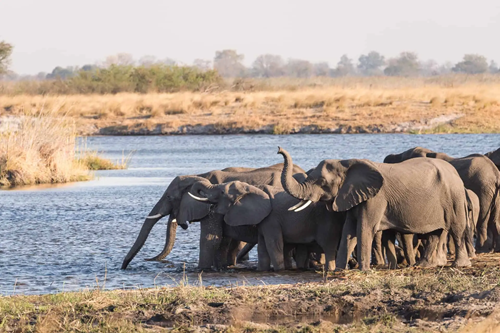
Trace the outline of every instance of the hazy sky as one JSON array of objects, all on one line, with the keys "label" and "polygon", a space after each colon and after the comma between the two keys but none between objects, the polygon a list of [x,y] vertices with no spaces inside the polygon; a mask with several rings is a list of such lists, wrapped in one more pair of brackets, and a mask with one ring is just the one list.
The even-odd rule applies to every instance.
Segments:
[{"label": "hazy sky", "polygon": [[249,66],[256,56],[265,53],[279,54],[286,58],[299,58],[314,61],[328,61],[333,67],[344,52],[354,59],[371,50],[377,50],[388,58],[402,51],[416,51],[422,60],[432,58],[439,62],[460,60],[465,53],[479,53],[500,63],[500,0],[363,0],[353,1],[315,0],[301,1],[267,0],[239,1],[233,0],[161,1],[99,0],[76,1],[60,0],[0,0],[0,39],[15,45],[12,61],[12,70],[24,74],[34,74],[41,71],[50,72],[56,66],[82,65],[104,60],[106,56],[122,52],[130,53],[136,58],[146,55],[153,55],[161,59],[168,57],[189,64],[196,58],[213,59],[216,50],[234,49],[245,55],[245,63]]}]

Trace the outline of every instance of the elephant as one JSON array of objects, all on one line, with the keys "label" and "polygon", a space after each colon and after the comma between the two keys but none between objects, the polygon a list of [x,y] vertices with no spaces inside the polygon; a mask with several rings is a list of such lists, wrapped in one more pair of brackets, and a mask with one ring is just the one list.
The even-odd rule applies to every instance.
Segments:
[{"label": "elephant", "polygon": [[275,271],[285,269],[285,244],[309,244],[315,241],[325,253],[325,270],[333,270],[345,214],[329,211],[324,203],[317,203],[301,209],[297,206],[296,212],[290,211],[289,207],[297,205],[297,200],[280,187],[266,186],[255,186],[239,181],[235,181],[219,184],[212,184],[207,181],[200,181],[192,186],[190,193],[197,200],[214,205],[214,212],[224,215],[225,223],[233,227],[243,227],[258,230],[258,270],[270,270],[271,264]]},{"label": "elephant", "polygon": [[[467,205],[463,183],[456,170],[447,162],[434,159],[414,159],[393,165],[358,159],[342,160],[323,160],[309,174],[305,180],[301,182],[292,177],[292,158],[286,150],[279,148],[278,153],[284,157],[284,166],[281,179],[284,190],[301,201],[301,205],[293,206],[295,210],[320,201],[326,203],[329,209],[339,212],[347,212],[335,267],[346,270],[349,256],[357,244],[357,256],[360,270],[370,270],[370,257],[374,235],[379,230],[383,231],[391,229],[401,233],[426,234],[448,229],[457,246],[457,254],[454,262],[454,266],[471,266],[463,240],[467,223]],[[433,253],[438,244],[434,239],[426,248],[427,255],[419,264],[423,266],[432,266],[428,261],[429,253]]]},{"label": "elephant", "polygon": [[[280,177],[282,163],[271,166],[257,169],[249,168],[233,167],[220,170],[216,170],[197,175],[178,176],[174,178],[160,199],[155,205],[146,218],[135,242],[124,259],[121,268],[125,269],[143,246],[153,226],[162,218],[168,215],[167,234],[165,245],[161,253],[155,257],[147,260],[161,260],[169,254],[174,245],[177,225],[179,225],[184,229],[188,228],[186,221],[201,221],[199,269],[210,268],[216,258],[216,252],[221,244],[223,235],[223,228],[222,217],[217,214],[210,214],[209,206],[192,199],[187,193],[193,184],[199,180],[206,179],[215,184],[235,180],[241,180],[251,184],[281,186]],[[304,170],[298,166],[294,166],[293,171],[298,178],[305,174]],[[224,255],[220,254],[215,263],[216,267],[221,266]]]},{"label": "elephant", "polygon": [[489,158],[496,166],[500,171],[500,147],[499,149],[486,153],[485,156]]},{"label": "elephant", "polygon": [[[498,194],[500,187],[500,172],[491,160],[483,155],[479,154],[475,154],[460,158],[454,158],[442,153],[437,153],[425,148],[419,147],[415,147],[399,154],[393,154],[389,155],[384,159],[384,163],[398,163],[412,158],[423,157],[434,158],[444,160],[453,165],[462,179],[466,188],[471,190],[478,196],[480,204],[480,209],[476,229],[477,233],[476,248],[476,253],[490,252],[493,247],[496,252],[500,252],[500,198]],[[493,237],[488,237],[489,233]]]}]

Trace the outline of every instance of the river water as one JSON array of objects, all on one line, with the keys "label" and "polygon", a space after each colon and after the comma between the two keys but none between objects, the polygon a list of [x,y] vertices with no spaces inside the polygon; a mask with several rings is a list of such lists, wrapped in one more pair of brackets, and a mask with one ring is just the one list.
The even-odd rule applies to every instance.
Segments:
[{"label": "river water", "polygon": [[[165,238],[165,218],[156,225],[146,243],[127,270],[120,270],[121,263],[137,236],[144,219],[175,175],[194,174],[230,166],[261,167],[282,162],[282,157],[276,154],[278,145],[288,150],[297,164],[307,170],[326,158],[367,158],[380,163],[388,153],[399,152],[418,145],[459,157],[474,153],[483,153],[499,148],[500,135],[448,135],[356,134],[352,135],[297,135],[279,136],[263,135],[199,136],[90,137],[86,139],[86,148],[101,151],[104,156],[115,160],[133,152],[128,170],[98,171],[93,181],[46,187],[32,187],[0,191],[0,294],[39,294],[99,287],[107,289],[170,286],[185,282],[209,285],[282,283],[321,280],[321,274],[311,272],[259,273],[250,268],[235,269],[220,273],[204,272],[201,276],[194,270],[198,258],[199,224],[193,223],[187,231],[179,228],[175,246],[165,263],[143,261],[161,252]],[[256,254],[254,249],[251,255],[251,263],[255,264]]]}]

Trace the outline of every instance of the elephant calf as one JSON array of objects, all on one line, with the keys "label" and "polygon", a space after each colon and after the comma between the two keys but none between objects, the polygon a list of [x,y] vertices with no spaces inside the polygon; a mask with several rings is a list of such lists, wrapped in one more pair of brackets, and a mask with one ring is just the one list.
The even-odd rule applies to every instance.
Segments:
[{"label": "elephant calf", "polygon": [[[216,213],[224,215],[225,224],[235,227],[257,228],[259,233],[258,244],[258,270],[270,270],[271,263],[275,271],[285,269],[285,244],[309,244],[314,241],[323,249],[326,259],[326,269],[331,270],[335,268],[335,260],[345,214],[329,211],[324,203],[317,203],[312,205],[299,207],[297,200],[279,188],[268,186],[253,186],[243,182],[237,181],[214,185],[206,181],[200,181],[192,186],[190,193],[193,198],[202,202],[213,204],[213,209]],[[289,210],[291,206],[296,212]]]}]

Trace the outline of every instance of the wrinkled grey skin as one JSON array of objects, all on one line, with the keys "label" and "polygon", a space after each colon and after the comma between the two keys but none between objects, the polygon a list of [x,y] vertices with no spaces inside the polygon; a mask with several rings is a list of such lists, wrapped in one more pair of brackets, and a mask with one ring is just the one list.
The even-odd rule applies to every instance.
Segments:
[{"label": "wrinkled grey skin", "polygon": [[486,153],[485,156],[487,156],[496,166],[500,171],[500,147],[499,149]]},{"label": "wrinkled grey skin", "polygon": [[[191,191],[195,196],[208,199],[208,203],[214,204],[214,212],[224,215],[224,222],[231,227],[244,227],[250,229],[258,230],[258,270],[269,270],[272,266],[275,271],[286,269],[285,258],[285,244],[309,244],[314,241],[324,250],[326,259],[325,269],[330,270],[335,269],[335,260],[345,214],[328,211],[324,203],[316,203],[298,212],[287,210],[298,203],[296,199],[285,192],[281,187],[263,186],[256,187],[243,182],[237,181],[214,185],[206,181],[201,181],[193,185]],[[307,264],[299,262],[299,267]]]},{"label": "wrinkled grey skin", "polygon": [[[401,233],[427,234],[448,229],[457,246],[457,254],[454,266],[469,266],[470,264],[463,239],[467,222],[467,205],[463,183],[456,171],[450,164],[439,160],[422,158],[409,160],[399,164],[374,163],[368,160],[324,160],[313,170],[303,182],[297,182],[292,176],[292,158],[286,151],[280,148],[278,153],[283,155],[285,163],[282,175],[282,185],[286,192],[299,199],[325,202],[335,211],[347,213],[336,263],[337,268],[343,269],[347,268],[348,258],[357,244],[357,256],[360,270],[368,270],[370,266],[370,257],[374,235],[378,231],[391,229]],[[439,242],[429,242],[427,252],[433,253]],[[429,266],[433,263],[425,262],[425,258],[419,264],[423,266]]]},{"label": "wrinkled grey skin", "polygon": [[[199,268],[204,269],[210,268],[214,264],[215,254],[221,245],[223,233],[223,225],[222,216],[218,214],[209,214],[209,206],[193,199],[187,193],[195,182],[206,179],[215,184],[237,180],[241,180],[251,184],[280,186],[280,174],[283,164],[277,164],[272,166],[258,169],[248,168],[229,168],[207,172],[203,174],[195,175],[178,176],[172,181],[160,199],[147,216],[158,216],[146,219],[135,242],[122,263],[122,269],[126,269],[130,262],[143,246],[153,226],[164,216],[169,216],[167,227],[167,238],[163,251],[158,255],[150,260],[161,260],[169,254],[174,245],[177,224],[185,229],[189,226],[186,222],[201,221],[200,247]],[[293,166],[293,173],[304,174],[304,170],[297,166]],[[220,254],[219,258],[225,258],[224,254]],[[176,218],[177,222],[172,221]],[[227,252],[228,248],[223,250]]]},{"label": "wrinkled grey skin", "polygon": [[480,207],[476,230],[477,235],[476,248],[476,252],[481,253],[490,252],[493,248],[496,252],[500,252],[500,197],[498,194],[500,187],[500,174],[498,169],[490,159],[480,154],[475,154],[460,158],[454,158],[442,153],[437,153],[425,148],[419,147],[415,147],[402,153],[389,155],[384,159],[384,163],[398,163],[412,158],[421,157],[435,158],[447,161],[454,166],[463,181],[466,188],[471,190],[479,197]]}]

